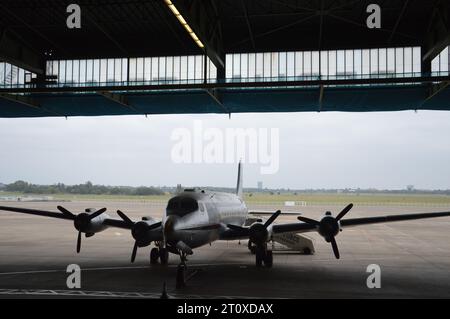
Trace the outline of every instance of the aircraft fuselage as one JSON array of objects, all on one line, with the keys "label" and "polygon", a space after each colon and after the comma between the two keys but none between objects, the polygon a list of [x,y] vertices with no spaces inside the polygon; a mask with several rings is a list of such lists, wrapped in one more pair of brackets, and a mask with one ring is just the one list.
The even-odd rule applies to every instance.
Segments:
[{"label": "aircraft fuselage", "polygon": [[242,226],[246,222],[248,210],[243,200],[235,194],[218,192],[211,192],[200,190],[185,190],[185,191],[171,198],[168,203],[166,210],[164,221],[164,231],[166,235],[166,239],[173,247],[180,241],[192,248],[196,248],[210,243],[221,238],[222,234],[227,231],[226,225],[230,224]]}]

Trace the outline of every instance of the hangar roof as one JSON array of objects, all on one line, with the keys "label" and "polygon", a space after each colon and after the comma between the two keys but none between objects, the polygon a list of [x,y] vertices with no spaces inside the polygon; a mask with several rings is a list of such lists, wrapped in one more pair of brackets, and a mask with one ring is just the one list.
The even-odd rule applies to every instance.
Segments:
[{"label": "hangar roof", "polygon": [[[78,0],[81,10],[81,29],[68,29],[66,6],[75,1],[45,0],[3,0],[0,4],[0,60],[10,64],[0,63],[0,117],[101,115],[122,114],[271,112],[276,111],[384,111],[410,109],[427,109],[450,110],[449,51],[441,58],[442,50],[450,45],[450,1],[444,0],[169,0]],[[166,74],[174,71],[176,62],[181,75],[183,62],[172,57],[190,56],[184,66],[196,69],[202,64],[202,54],[215,66],[213,78],[202,71],[212,72],[206,58],[200,72],[195,71],[195,78],[173,80]],[[370,30],[366,24],[368,4],[377,3],[381,8],[382,28]],[[173,3],[204,44],[205,49],[199,48],[168,7],[167,3]],[[263,74],[261,78],[254,69],[252,78],[249,74],[251,60],[257,70],[260,57],[248,53],[276,52],[262,57],[262,61],[272,61],[268,67],[262,62]],[[303,70],[290,77],[281,71],[281,62],[287,70],[290,65]],[[403,71],[381,70],[380,60],[387,66],[392,60],[395,69],[399,64]],[[159,73],[155,82],[153,71],[146,71],[147,61],[149,66],[157,66]],[[319,56],[318,75],[313,70],[314,58]],[[26,79],[33,76],[33,80],[12,84],[11,79]],[[322,52],[327,59],[325,75],[322,71]],[[369,57],[368,72],[364,73],[364,60]],[[87,80],[90,67],[95,75],[91,81]],[[310,71],[306,73],[305,61],[310,59]],[[431,66],[438,56],[438,68]],[[161,77],[160,67],[168,69]],[[155,62],[147,57],[162,57]],[[273,74],[275,57],[278,67]],[[270,70],[269,79],[265,74],[266,69]],[[378,49],[364,52],[360,49]],[[51,76],[55,82],[48,84]]]},{"label": "hangar roof", "polygon": [[[211,28],[216,28],[221,34],[224,53],[237,52],[307,50],[346,48],[366,48],[396,46],[424,46],[434,25],[430,21],[439,19],[443,0],[392,0],[388,1],[356,0],[210,0],[211,8],[215,21]],[[71,30],[66,27],[66,5],[71,2],[56,0],[3,0],[0,5],[0,25],[19,36],[26,43],[41,54],[52,49],[56,57],[64,59],[87,57],[99,57],[179,55],[197,54],[201,52],[162,0],[79,0],[75,2],[82,8],[82,28],[78,30]],[[366,7],[372,3],[379,3],[382,10],[382,28],[378,30],[368,30],[366,23]],[[188,7],[200,1],[190,0],[183,0]],[[199,17],[206,21],[208,17]]]}]

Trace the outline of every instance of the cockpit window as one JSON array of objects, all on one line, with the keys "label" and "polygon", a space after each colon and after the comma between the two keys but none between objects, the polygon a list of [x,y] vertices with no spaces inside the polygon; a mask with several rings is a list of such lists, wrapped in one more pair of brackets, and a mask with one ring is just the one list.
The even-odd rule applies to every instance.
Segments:
[{"label": "cockpit window", "polygon": [[183,216],[199,209],[198,203],[195,199],[188,197],[176,197],[171,199],[170,199],[167,206],[167,215],[174,215]]}]

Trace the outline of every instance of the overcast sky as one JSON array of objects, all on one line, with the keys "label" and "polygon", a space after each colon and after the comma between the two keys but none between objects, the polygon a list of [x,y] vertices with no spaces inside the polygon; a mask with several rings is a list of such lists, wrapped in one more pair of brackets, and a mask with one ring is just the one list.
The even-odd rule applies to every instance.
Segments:
[{"label": "overcast sky", "polygon": [[398,189],[412,183],[416,188],[433,189],[450,189],[450,112],[407,111],[386,113],[311,113],[267,114],[233,114],[231,120],[225,115],[189,115],[106,117],[74,118],[14,119],[0,119],[0,182],[9,183],[19,179],[40,184],[64,183],[69,184],[81,183],[89,180],[96,184],[173,186],[179,183],[185,185],[235,186],[237,164],[178,164],[173,161],[171,153],[176,143],[171,137],[175,129],[182,128],[193,130],[194,120],[202,119],[204,128],[217,128],[225,132],[225,128],[278,128],[280,136],[279,170],[276,174],[260,175],[260,164],[246,164],[244,174],[244,186],[256,187],[257,181],[263,181],[264,187],[305,188],[324,188],[369,187]]}]

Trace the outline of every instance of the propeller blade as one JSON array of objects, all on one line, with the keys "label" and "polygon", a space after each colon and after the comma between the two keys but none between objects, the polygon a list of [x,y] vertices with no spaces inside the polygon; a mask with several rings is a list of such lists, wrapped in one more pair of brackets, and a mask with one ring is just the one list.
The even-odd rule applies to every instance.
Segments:
[{"label": "propeller blade", "polygon": [[82,234],[81,230],[78,234],[77,243],[77,253],[80,253],[81,247],[81,240]]},{"label": "propeller blade", "polygon": [[340,258],[340,255],[338,247],[336,241],[334,237],[333,236],[330,240],[334,254],[337,260],[338,259]]},{"label": "propeller blade", "polygon": [[265,222],[264,227],[267,228],[270,226],[281,213],[281,211],[279,210],[277,211]]},{"label": "propeller blade", "polygon": [[57,206],[57,209],[62,213],[67,216],[71,218],[75,218],[77,216],[75,215],[63,207],[61,206]]},{"label": "propeller blade", "polygon": [[131,262],[134,263],[136,257],[138,245],[136,241],[133,248],[131,259]]},{"label": "propeller blade", "polygon": [[300,216],[297,217],[298,220],[311,225],[318,226],[320,225],[320,222],[306,217]]},{"label": "propeller blade", "polygon": [[341,219],[352,209],[353,205],[351,202],[349,205],[348,205],[337,215],[336,220],[339,221]]},{"label": "propeller blade", "polygon": [[126,223],[130,225],[134,225],[134,222],[127,216],[121,211],[119,210],[117,210],[117,214],[121,217],[122,220],[126,222]]},{"label": "propeller blade", "polygon": [[91,220],[99,216],[104,213],[107,209],[105,208],[103,208],[89,215],[89,219]]}]

